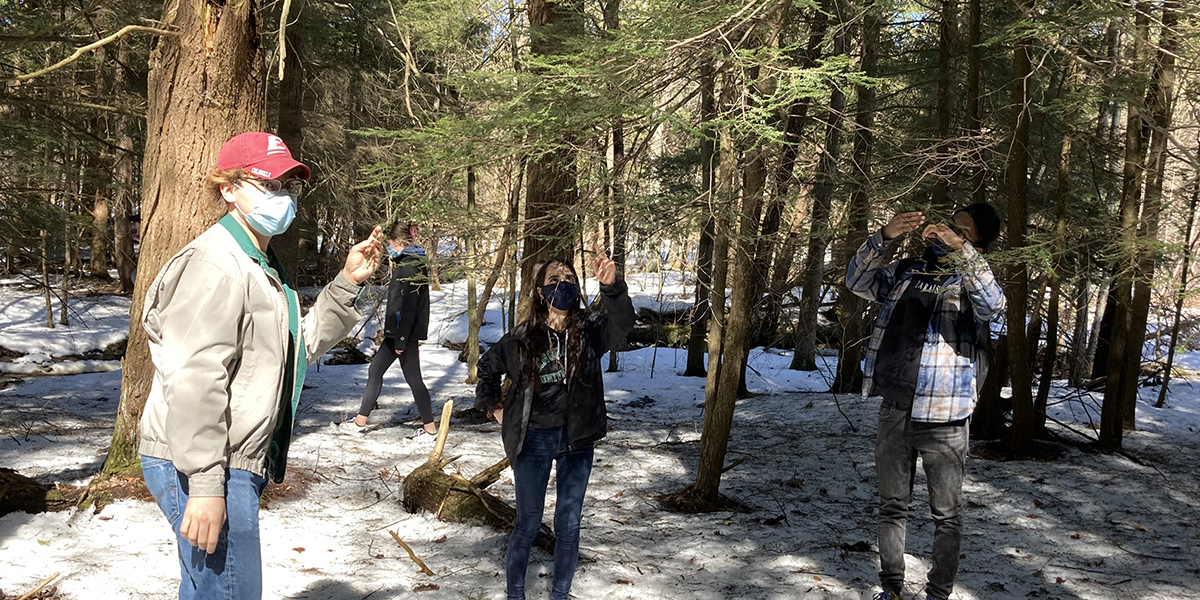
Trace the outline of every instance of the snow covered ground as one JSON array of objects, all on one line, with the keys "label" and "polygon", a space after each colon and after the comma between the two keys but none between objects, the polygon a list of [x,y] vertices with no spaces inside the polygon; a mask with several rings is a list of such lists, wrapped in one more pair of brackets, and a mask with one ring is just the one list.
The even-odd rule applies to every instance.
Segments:
[{"label": "snow covered ground", "polygon": [[[573,587],[576,598],[753,599],[868,599],[876,583],[874,437],[876,405],[858,396],[824,394],[835,359],[815,374],[787,371],[787,352],[753,350],[748,386],[759,395],[739,402],[727,461],[749,458],[723,476],[722,492],[751,506],[751,512],[687,515],[665,512],[654,499],[694,480],[702,421],[703,379],[681,377],[686,353],[662,348],[622,353],[621,372],[605,374],[612,431],[598,447],[583,520],[582,562]],[[1153,409],[1157,388],[1143,389],[1137,432],[1126,433],[1127,454],[1098,454],[1063,445],[1063,456],[1051,462],[996,462],[976,457],[968,459],[963,553],[956,600],[1025,598],[1090,599],[1171,599],[1189,597],[1200,580],[1200,393],[1191,380],[1175,383],[1165,409]],[[293,476],[309,483],[305,493],[271,502],[261,515],[266,598],[354,599],[407,598],[422,585],[421,598],[503,598],[503,532],[437,521],[428,514],[408,514],[399,503],[403,477],[426,459],[430,438],[411,439],[416,414],[397,368],[388,376],[373,430],[361,435],[340,434],[328,424],[356,411],[367,375],[367,365],[311,367],[290,461]],[[0,591],[21,593],[56,571],[64,598],[174,598],[178,572],[173,539],[162,515],[152,503],[120,500],[101,511],[0,517]],[[119,371],[27,379],[0,390],[0,464],[45,482],[85,483],[104,458],[119,397]],[[456,353],[431,342],[422,347],[424,374],[437,410],[448,400],[465,409],[474,397]],[[470,476],[502,457],[498,425],[453,421],[446,453],[463,455],[451,468]],[[922,589],[933,534],[920,473],[909,525],[908,594],[915,597]],[[449,286],[435,295],[431,338],[465,340],[464,287]],[[1050,415],[1084,433],[1099,419],[1099,398],[1056,387]],[[660,298],[658,274],[630,284],[638,305],[656,308],[687,299],[677,274],[668,279]],[[10,314],[6,307],[2,346],[33,343],[47,332],[10,325],[36,321],[36,310]],[[530,576],[530,598],[547,597],[551,557],[536,549]],[[437,574],[423,576],[387,531],[399,534]],[[485,342],[499,338],[499,301],[488,312]],[[1,296],[5,307],[37,302],[8,287]],[[123,311],[120,299],[97,299],[92,311]],[[490,490],[512,501],[510,471]],[[368,337],[377,326],[367,322],[358,335]],[[1080,436],[1053,425],[1067,439]]]}]

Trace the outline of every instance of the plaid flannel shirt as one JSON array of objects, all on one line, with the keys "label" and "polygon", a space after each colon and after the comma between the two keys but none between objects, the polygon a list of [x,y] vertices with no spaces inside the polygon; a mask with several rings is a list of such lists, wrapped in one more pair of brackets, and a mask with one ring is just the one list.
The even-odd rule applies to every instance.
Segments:
[{"label": "plaid flannel shirt", "polygon": [[[980,345],[990,336],[990,322],[1005,308],[1005,297],[983,256],[968,243],[961,250],[949,256],[953,273],[935,303],[922,351],[912,410],[912,420],[922,422],[949,422],[967,418],[973,413],[977,400],[977,383],[985,377],[986,357]],[[858,296],[883,304],[872,332],[864,363],[864,398],[871,393],[877,353],[894,308],[915,275],[925,270],[925,262],[919,259],[902,273],[897,273],[899,261],[883,264],[883,257],[892,240],[884,240],[880,229],[862,245],[849,264],[845,282],[848,289]],[[973,318],[967,318],[962,306],[965,297]]]}]

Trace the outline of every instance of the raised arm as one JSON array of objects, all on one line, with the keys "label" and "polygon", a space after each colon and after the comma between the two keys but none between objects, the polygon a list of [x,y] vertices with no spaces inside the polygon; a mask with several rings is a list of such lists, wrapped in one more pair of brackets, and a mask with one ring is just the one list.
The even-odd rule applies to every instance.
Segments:
[{"label": "raised arm", "polygon": [[993,274],[988,263],[982,254],[969,244],[965,244],[961,251],[951,256],[959,259],[955,264],[962,277],[962,281],[976,318],[985,323],[995,318],[1005,309],[1006,301],[1003,290]]},{"label": "raised arm", "polygon": [[926,220],[920,211],[898,214],[886,225],[874,234],[863,244],[852,258],[848,266],[845,282],[846,286],[852,293],[869,300],[883,302],[895,283],[897,262],[884,264],[883,258],[892,241],[903,234],[916,229]]},{"label": "raised arm", "polygon": [[601,322],[600,333],[601,351],[606,352],[612,350],[632,331],[635,321],[634,309],[625,282],[616,278],[616,265],[598,244],[594,245],[595,257],[593,263],[593,271],[601,286],[600,291],[606,307],[606,315]]}]

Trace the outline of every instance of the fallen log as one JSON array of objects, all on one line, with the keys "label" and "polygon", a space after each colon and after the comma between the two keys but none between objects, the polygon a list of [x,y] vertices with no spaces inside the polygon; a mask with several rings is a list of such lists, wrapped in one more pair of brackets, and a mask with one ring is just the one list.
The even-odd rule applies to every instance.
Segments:
[{"label": "fallen log", "polygon": [[[413,513],[423,510],[430,512],[443,521],[488,526],[503,532],[511,532],[517,511],[505,501],[486,491],[487,487],[499,479],[500,475],[509,465],[507,457],[490,466],[468,480],[461,475],[445,473],[444,468],[460,457],[443,458],[443,453],[450,428],[450,417],[454,402],[448,400],[443,408],[436,441],[427,461],[413,470],[403,481],[403,504],[408,511]],[[554,546],[554,537],[551,529],[543,523],[534,541],[536,546],[552,553]]]},{"label": "fallen log", "polygon": [[5,468],[0,468],[0,516],[19,511],[33,514],[45,512],[47,508],[47,495],[53,487],[42,484],[33,479],[20,475],[16,471]]}]

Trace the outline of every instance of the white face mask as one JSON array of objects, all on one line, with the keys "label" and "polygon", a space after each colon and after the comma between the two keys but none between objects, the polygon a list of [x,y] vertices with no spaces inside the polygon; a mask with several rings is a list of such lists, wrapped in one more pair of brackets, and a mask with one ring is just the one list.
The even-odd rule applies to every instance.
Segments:
[{"label": "white face mask", "polygon": [[253,202],[254,208],[249,215],[238,209],[246,221],[255,231],[264,236],[275,236],[284,233],[288,228],[294,219],[296,212],[295,200],[284,189],[274,193],[265,191],[253,185],[239,184]]}]

